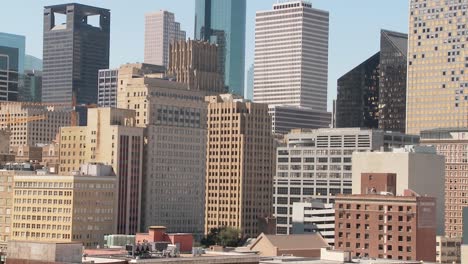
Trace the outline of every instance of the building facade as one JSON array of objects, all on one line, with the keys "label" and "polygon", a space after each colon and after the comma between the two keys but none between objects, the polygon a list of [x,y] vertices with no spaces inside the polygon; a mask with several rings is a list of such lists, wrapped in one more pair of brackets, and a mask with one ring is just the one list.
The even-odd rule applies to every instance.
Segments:
[{"label": "building facade", "polygon": [[436,263],[461,263],[461,241],[462,243],[461,237],[449,238],[445,236],[436,236]]},{"label": "building facade", "polygon": [[99,70],[98,77],[98,98],[97,103],[99,107],[117,107],[117,99],[118,77],[118,69],[103,69]]},{"label": "building facade", "polygon": [[274,179],[274,198],[275,216],[277,220],[277,234],[292,234],[292,218],[293,203],[300,202],[313,198],[325,203],[334,203],[336,194],[351,194],[354,183],[352,179],[352,156],[354,152],[374,151],[394,147],[400,147],[407,144],[415,144],[419,142],[419,137],[406,135],[395,132],[386,132],[379,130],[373,130],[354,128],[336,129],[295,130],[285,136],[285,146],[277,147],[277,156],[276,175]]},{"label": "building facade", "polygon": [[0,33],[0,76],[3,78],[0,78],[0,101],[18,101],[19,96],[18,94],[22,87],[21,76],[24,71],[25,47],[25,37],[23,36],[5,33]]},{"label": "building facade", "polygon": [[252,64],[249,68],[247,72],[246,82],[245,93],[245,98],[252,101],[254,100],[254,64]]},{"label": "building facade", "polygon": [[43,67],[43,63],[42,59],[40,59],[31,55],[26,54],[25,57],[25,61],[24,66],[25,72],[26,70],[35,71],[41,71],[42,73]]},{"label": "building facade", "polygon": [[319,233],[331,247],[334,245],[335,231],[335,211],[334,204],[327,204],[317,201],[311,201],[307,202],[303,202],[293,203],[292,218],[292,227],[293,229],[292,234],[302,234]]},{"label": "building facade", "polygon": [[194,34],[196,40],[202,40],[217,44],[219,48],[218,52],[219,60],[218,64],[219,68],[219,73],[221,73],[224,79],[225,85],[228,89],[229,93],[231,93],[243,96],[244,90],[245,51],[246,13],[246,0],[223,0],[219,1],[207,0],[195,0],[195,27]]},{"label": "building facade", "polygon": [[22,172],[8,171],[4,170],[0,170],[0,249],[2,249],[2,252],[5,252],[8,242],[11,238],[12,225],[14,221],[12,221],[13,213],[13,179],[15,175]]},{"label": "building facade", "polygon": [[175,233],[192,233],[198,236],[203,235],[205,194],[206,125],[206,104],[204,91],[191,91],[186,84],[180,83],[159,78],[159,67],[146,64],[128,64],[120,67],[119,73],[118,108],[136,110],[136,125],[142,127],[146,127],[146,133],[147,143],[145,149],[145,176],[143,180],[143,196],[142,229],[146,230],[149,226],[162,225],[167,227],[168,232]]},{"label": "building facade", "polygon": [[464,95],[464,91],[468,86],[468,81],[466,73],[467,64],[465,50],[468,40],[465,36],[468,19],[466,15],[466,4],[458,1],[429,1],[423,2],[412,0],[410,4],[408,70],[407,115],[406,133],[419,133],[423,130],[452,127],[468,127],[468,121],[466,117],[468,113],[468,97]]},{"label": "building facade", "polygon": [[293,1],[289,2],[273,4],[273,10],[256,12],[255,60],[254,101],[258,103],[266,103],[270,105],[287,105],[310,108],[316,111],[327,112],[328,45],[329,31],[329,16],[328,12],[312,8],[310,3],[303,1]]},{"label": "building facade", "polygon": [[187,84],[189,90],[206,91],[213,93],[220,93],[224,92],[224,82],[221,75],[218,71],[218,46],[208,42],[189,40],[187,41],[184,40],[180,41],[173,41],[170,45],[169,58],[170,56],[167,75],[175,77],[176,81]]},{"label": "building facade", "polygon": [[118,191],[116,211],[117,226],[116,233],[121,234],[134,234],[140,230],[141,218],[141,208],[143,172],[143,156],[144,128],[136,127],[135,118],[135,111],[126,109],[106,108],[88,109],[88,126],[63,127],[60,131],[60,155],[59,174],[72,174],[79,169],[83,163],[96,162],[112,166],[117,176],[116,186]]},{"label": "building facade", "polygon": [[46,175],[34,174],[14,176],[13,210],[12,215],[13,219],[11,231],[11,240],[24,241],[51,242],[80,242],[87,248],[104,247],[104,235],[115,233],[115,224],[114,211],[116,207],[115,201],[116,189],[116,175],[105,175],[81,172],[80,175],[69,176],[61,175]]},{"label": "building facade", "polygon": [[466,151],[468,148],[468,129],[464,128],[443,128],[441,129],[436,129],[421,131],[421,144],[435,146],[438,154],[445,156],[445,236],[451,238],[462,237],[464,229],[462,211],[466,204],[465,192],[468,188],[468,182],[465,178],[468,174],[468,169],[466,166],[468,162],[468,155]]},{"label": "building facade", "polygon": [[23,77],[23,89],[19,91],[19,95],[20,101],[25,102],[41,102],[42,98],[42,73],[41,71],[33,70],[25,70]]},{"label": "building facade", "polygon": [[274,141],[271,131],[271,119],[268,114],[267,105],[248,102],[232,94],[223,94],[223,95],[207,97],[208,107],[208,129],[206,165],[205,234],[209,233],[212,228],[229,227],[238,228],[244,237],[257,237],[262,231],[260,227],[263,220],[273,215],[272,192],[275,160]]},{"label": "building facade", "polygon": [[145,39],[144,62],[150,64],[160,65],[168,68],[169,64],[169,51],[171,42],[176,41],[185,41],[186,37],[186,32],[181,29],[180,23],[175,21],[175,15],[172,13],[164,10],[152,13],[145,14]]},{"label": "building facade", "polygon": [[[43,47],[43,86],[42,101],[49,103],[73,103],[75,100],[77,104],[96,104],[98,96],[96,86],[99,69],[107,69],[109,65],[110,23],[110,10],[78,4],[64,4],[62,5],[46,6],[44,10]],[[61,14],[66,16],[66,22],[60,25],[55,23],[55,14]],[[89,16],[99,16],[99,24],[95,26],[88,23]]]},{"label": "building facade", "polygon": [[331,113],[327,112],[321,112],[306,108],[297,107],[284,105],[285,106],[273,106],[269,105],[269,113],[272,118],[272,132],[275,134],[284,135],[288,133],[292,130],[301,128],[308,129],[329,128],[331,121]]}]

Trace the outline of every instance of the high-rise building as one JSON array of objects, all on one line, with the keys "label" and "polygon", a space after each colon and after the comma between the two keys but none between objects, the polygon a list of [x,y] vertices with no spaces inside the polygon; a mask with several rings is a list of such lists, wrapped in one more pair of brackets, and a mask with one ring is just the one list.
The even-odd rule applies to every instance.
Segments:
[{"label": "high-rise building", "polygon": [[220,93],[224,92],[224,83],[221,75],[218,71],[218,46],[209,42],[189,40],[187,41],[184,40],[180,41],[173,41],[170,45],[169,58],[169,63],[167,75],[175,77],[176,81],[187,84],[189,90],[204,91],[215,93]]},{"label": "high-rise building", "polygon": [[135,111],[127,109],[105,108],[88,109],[88,126],[63,127],[60,131],[60,155],[59,174],[71,174],[79,169],[83,163],[101,163],[112,166],[113,170],[117,176],[116,186],[118,195],[115,215],[117,227],[116,232],[120,234],[134,234],[140,231],[141,217],[141,203],[142,193],[144,128],[136,127],[135,118]]},{"label": "high-rise building", "polygon": [[468,183],[465,179],[468,174],[468,155],[466,150],[468,149],[468,128],[441,128],[421,131],[421,144],[426,145],[431,145],[436,147],[437,153],[445,157],[445,236],[450,238],[461,237],[466,228],[464,228],[462,213],[463,208],[466,207],[465,200],[465,194],[463,190],[468,189]]},{"label": "high-rise building", "polygon": [[406,93],[407,35],[401,33],[385,30],[381,30],[380,39],[380,51],[375,54],[337,80],[338,90],[336,105],[336,123],[337,127],[354,127],[377,128],[389,131],[405,132],[406,108]]},{"label": "high-rise building", "polygon": [[127,64],[120,67],[119,74],[118,107],[135,110],[137,114],[136,121],[137,126],[146,127],[145,164],[145,176],[143,180],[143,188],[142,229],[146,230],[149,226],[166,226],[169,232],[193,233],[200,237],[204,232],[205,181],[206,137],[207,132],[205,92],[189,90],[186,84],[180,83],[159,78],[161,66],[142,64]]},{"label": "high-rise building", "polygon": [[466,5],[463,1],[423,1],[411,0],[410,4],[408,64],[407,120],[406,127],[407,133],[418,134],[423,130],[438,128],[459,127],[468,127],[468,121],[466,117],[468,113],[468,98],[465,94],[468,87],[467,69],[468,65],[466,50],[468,43],[466,36],[466,25],[468,21]]},{"label": "high-rise building", "polygon": [[[71,103],[76,100],[76,104],[96,104],[98,96],[96,84],[98,79],[98,70],[109,68],[110,22],[110,10],[73,3],[68,4],[49,6],[44,7],[43,50],[43,86],[42,101],[49,103]],[[56,16],[66,16],[65,23],[57,24]],[[98,25],[92,24],[91,19],[98,16]]]},{"label": "high-rise building", "polygon": [[98,99],[97,103],[99,107],[117,107],[117,99],[118,77],[118,69],[100,69],[98,76]]},{"label": "high-rise building", "polygon": [[290,132],[294,129],[308,129],[329,128],[331,121],[331,112],[321,112],[306,108],[285,105],[283,106],[273,106],[269,105],[269,113],[272,118],[272,133],[280,135],[284,135]]},{"label": "high-rise building", "polygon": [[274,167],[274,140],[271,131],[271,117],[269,117],[267,105],[248,102],[237,96],[230,94],[225,94],[217,96],[210,96],[206,98],[208,105],[208,130],[206,166],[205,234],[209,233],[212,228],[231,227],[239,229],[243,236],[256,237],[261,233],[260,227],[263,220],[272,216],[273,210],[272,202]]},{"label": "high-rise building", "polygon": [[0,33],[0,75],[4,77],[0,79],[0,101],[18,101],[19,93],[22,84],[21,77],[24,71],[25,47],[25,37],[23,36],[5,33]]},{"label": "high-rise building", "polygon": [[293,203],[300,202],[313,198],[325,203],[334,203],[336,194],[352,194],[352,156],[354,152],[374,151],[394,147],[400,147],[407,144],[415,144],[419,142],[419,137],[407,135],[395,132],[385,132],[381,130],[376,130],[353,128],[343,128],[339,129],[295,130],[285,136],[285,146],[277,147],[277,160],[276,175],[274,179],[274,198],[275,216],[277,220],[277,234],[291,234],[293,222],[291,222]]},{"label": "high-rise building", "polygon": [[89,248],[104,247],[104,235],[115,233],[115,211],[117,207],[115,203],[116,187],[116,178],[111,167],[98,164],[85,164],[77,175],[49,175],[43,172],[14,175],[13,206],[11,232],[11,240],[22,241],[51,242],[82,242],[85,247]]},{"label": "high-rise building", "polygon": [[180,23],[175,21],[175,15],[172,13],[164,10],[152,13],[145,14],[145,37],[144,60],[145,63],[159,65],[163,66],[167,68],[169,65],[169,50],[171,42],[180,40],[185,41],[186,37],[186,32],[181,30]]},{"label": "high-rise building", "polygon": [[266,103],[270,105],[287,105],[310,108],[316,111],[327,112],[328,45],[329,31],[329,16],[328,12],[312,8],[310,3],[303,1],[293,1],[274,4],[272,10],[256,12],[255,58],[254,69],[255,73],[254,96],[254,101],[260,103]]},{"label": "high-rise building", "polygon": [[253,101],[254,97],[254,64],[252,64],[249,68],[247,72],[246,84],[245,91],[245,98],[250,100]]},{"label": "high-rise building", "polygon": [[42,72],[37,70],[25,70],[23,77],[23,87],[19,93],[19,100],[23,102],[41,102],[42,98]]},{"label": "high-rise building", "polygon": [[228,87],[230,93],[240,95],[244,94],[245,49],[246,15],[246,0],[196,0],[195,5],[195,28],[194,32],[196,40],[204,40],[218,45],[219,49],[218,55],[219,59],[219,72],[223,75],[226,87]]},{"label": "high-rise building", "polygon": [[42,59],[37,58],[31,55],[26,54],[25,57],[24,69],[26,70],[37,71],[42,71],[43,69],[43,63]]},{"label": "high-rise building", "polygon": [[369,174],[369,177],[378,177],[374,174],[381,173],[387,173],[396,174],[396,191],[392,193],[402,195],[406,189],[410,189],[421,195],[425,195],[436,198],[436,211],[437,225],[436,230],[438,235],[444,235],[445,206],[444,199],[445,194],[444,189],[444,173],[445,165],[443,156],[437,154],[435,148],[431,147],[417,146],[406,146],[403,148],[385,152],[381,151],[369,152],[354,152],[352,158],[352,184],[353,194],[362,194],[362,186],[366,183],[362,181],[362,174]]}]

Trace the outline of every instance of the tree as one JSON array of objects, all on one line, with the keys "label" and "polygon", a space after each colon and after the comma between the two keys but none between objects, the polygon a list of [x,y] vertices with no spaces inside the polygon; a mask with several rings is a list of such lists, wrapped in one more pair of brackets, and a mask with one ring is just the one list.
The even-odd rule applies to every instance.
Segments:
[{"label": "tree", "polygon": [[202,239],[200,243],[204,246],[207,247],[214,245],[220,245],[226,247],[234,247],[238,246],[241,242],[240,236],[240,232],[238,229],[230,227],[223,227],[221,228],[212,228],[208,234]]}]

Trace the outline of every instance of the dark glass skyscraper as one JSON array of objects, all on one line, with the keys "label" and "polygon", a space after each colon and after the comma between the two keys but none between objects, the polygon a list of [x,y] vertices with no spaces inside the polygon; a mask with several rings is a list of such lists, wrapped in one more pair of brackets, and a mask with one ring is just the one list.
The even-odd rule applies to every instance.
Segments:
[{"label": "dark glass skyscraper", "polygon": [[246,6],[246,0],[196,0],[195,29],[195,39],[208,41],[219,45],[219,72],[224,75],[225,83],[230,92],[239,95],[244,95],[244,79],[245,57]]},{"label": "dark glass skyscraper", "polygon": [[0,101],[18,101],[18,88],[19,76],[18,69],[19,67],[18,62],[19,52],[18,48],[8,47],[4,46],[0,46]]},{"label": "dark glass skyscraper", "polygon": [[[78,4],[64,4],[62,5],[48,6],[44,8],[43,75],[42,101],[50,103],[66,103],[71,102],[75,96],[77,104],[97,104],[97,91],[98,69],[105,69],[109,67],[110,21],[110,10]],[[98,25],[93,25],[87,22],[90,16],[99,16]],[[61,24],[56,23],[56,17],[60,15],[65,16],[65,23]]]}]

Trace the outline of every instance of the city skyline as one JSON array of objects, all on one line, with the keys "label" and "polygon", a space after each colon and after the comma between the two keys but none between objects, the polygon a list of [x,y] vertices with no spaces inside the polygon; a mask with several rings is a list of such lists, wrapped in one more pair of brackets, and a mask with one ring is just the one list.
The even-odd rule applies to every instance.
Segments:
[{"label": "city skyline", "polygon": [[[378,51],[380,30],[385,29],[404,33],[408,33],[408,1],[381,1],[363,0],[355,2],[341,0],[341,1],[316,0],[311,2],[313,7],[328,11],[330,15],[330,36],[328,90],[328,110],[331,110],[332,101],[336,96],[336,80],[359,63]],[[110,67],[114,68],[126,63],[143,62],[144,52],[144,25],[145,13],[157,11],[163,9],[174,13],[181,24],[181,28],[187,31],[187,38],[193,39],[194,32],[195,1],[183,1],[183,5],[179,4],[181,0],[167,2],[163,1],[146,2],[140,5],[133,5],[131,9],[122,2],[104,2],[96,0],[78,0],[74,2],[110,9],[111,11],[111,38]],[[12,33],[26,36],[26,53],[38,57],[42,58],[42,11],[44,6],[67,3],[69,1],[57,0],[28,2],[28,8],[24,9],[24,1],[10,2],[3,6],[8,12],[0,17],[0,32]],[[244,72],[246,72],[253,62],[255,41],[255,11],[268,10],[277,1],[273,0],[249,1],[247,4],[246,29],[246,55]],[[38,21],[30,24],[22,23],[22,17],[29,17],[28,21]],[[15,16],[20,10],[23,16]],[[385,14],[378,11],[386,10]],[[352,23],[347,22],[352,18]]]}]

